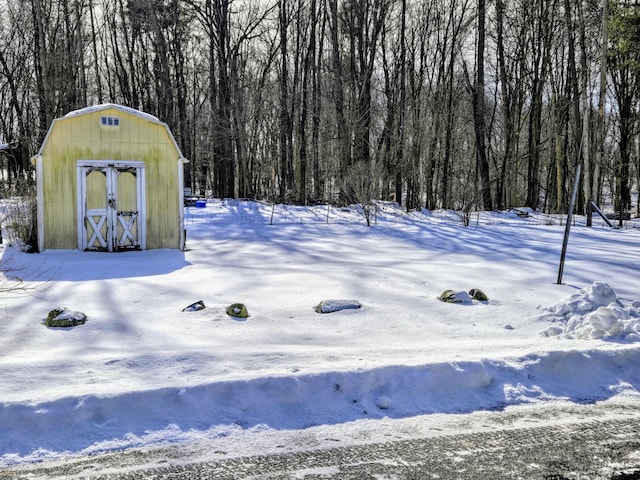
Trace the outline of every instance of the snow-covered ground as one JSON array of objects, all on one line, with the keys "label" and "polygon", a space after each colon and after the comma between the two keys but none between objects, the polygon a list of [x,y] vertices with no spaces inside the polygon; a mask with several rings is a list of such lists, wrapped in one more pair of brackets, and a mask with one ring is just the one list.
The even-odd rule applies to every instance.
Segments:
[{"label": "snow-covered ground", "polygon": [[[210,201],[205,208],[186,208],[187,252],[164,250],[112,254],[53,251],[30,255],[2,245],[1,269],[10,270],[0,289],[0,466],[127,448],[235,436],[242,439],[243,455],[261,447],[265,432],[295,431],[325,425],[350,427],[384,418],[384,425],[419,415],[471,412],[553,401],[592,402],[640,395],[640,231],[635,225],[615,231],[597,220],[587,229],[580,217],[572,227],[562,284],[556,284],[564,230],[561,219],[529,211],[473,214],[465,228],[453,212],[403,212],[392,204],[381,204],[369,229],[356,208],[297,207],[237,201]],[[61,306],[86,313],[86,324],[64,329],[43,326],[48,311]],[[437,300],[442,291],[466,292],[480,288],[489,300],[452,304]],[[317,313],[315,308],[322,300],[338,300],[332,305],[362,305],[331,313]],[[227,316],[227,306],[242,302],[250,315],[247,319]],[[197,311],[181,311],[201,299],[207,308]]]}]

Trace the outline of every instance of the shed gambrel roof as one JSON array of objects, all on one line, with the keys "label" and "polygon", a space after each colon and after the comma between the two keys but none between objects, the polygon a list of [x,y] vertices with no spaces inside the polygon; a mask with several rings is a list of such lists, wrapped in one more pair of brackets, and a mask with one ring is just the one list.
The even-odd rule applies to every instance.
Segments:
[{"label": "shed gambrel roof", "polygon": [[41,155],[43,150],[56,123],[60,121],[70,118],[92,113],[114,109],[130,115],[135,116],[144,120],[161,126],[166,130],[169,137],[179,156],[179,160],[188,164],[188,160],[184,157],[180,148],[167,124],[161,121],[156,117],[152,115],[135,109],[130,107],[112,103],[105,103],[86,107],[72,111],[59,118],[54,119],[37,154],[32,157],[32,163],[34,163],[37,156]]}]

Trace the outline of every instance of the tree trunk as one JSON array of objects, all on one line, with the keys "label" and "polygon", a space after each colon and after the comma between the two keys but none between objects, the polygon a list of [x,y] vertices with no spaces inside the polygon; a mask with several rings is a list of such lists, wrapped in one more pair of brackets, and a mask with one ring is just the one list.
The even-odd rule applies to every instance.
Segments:
[{"label": "tree trunk", "polygon": [[47,54],[45,46],[45,38],[41,21],[45,18],[41,4],[41,0],[31,0],[33,32],[34,64],[34,70],[36,82],[36,90],[38,101],[37,111],[38,113],[38,131],[39,129],[38,141],[39,145],[44,139],[51,119],[48,110],[49,87],[45,70],[46,66],[45,64]]},{"label": "tree trunk", "polygon": [[311,0],[311,13],[317,18],[321,16],[322,20],[319,37],[319,41],[316,54],[316,22],[311,22],[313,23],[311,35],[313,40],[312,57],[313,69],[312,92],[312,144],[311,149],[312,157],[313,179],[313,197],[315,201],[320,201],[324,189],[321,183],[320,160],[320,126],[322,107],[322,77],[324,36],[326,21],[326,14],[323,10],[322,16],[316,5],[316,0]]},{"label": "tree trunk", "polygon": [[528,155],[527,192],[525,206],[537,209],[539,206],[541,189],[540,182],[540,170],[542,123],[543,100],[544,88],[548,73],[550,42],[550,28],[549,5],[542,1],[539,6],[539,11],[535,12],[535,24],[532,30],[533,56],[533,77],[531,81],[531,105],[528,124]]},{"label": "tree trunk", "polygon": [[96,86],[96,92],[98,103],[101,104],[103,103],[102,81],[100,73],[100,65],[97,46],[97,35],[95,25],[95,17],[94,13],[93,0],[89,0],[89,11],[90,21],[92,40],[92,52],[94,56],[94,71]]},{"label": "tree trunk", "polygon": [[343,177],[351,163],[349,148],[349,130],[347,124],[344,110],[345,102],[342,61],[340,53],[339,32],[338,5],[337,0],[327,0],[330,9],[329,22],[332,52],[333,94],[336,116],[336,137],[338,162],[340,177]]},{"label": "tree trunk", "polygon": [[478,0],[478,40],[476,60],[476,84],[474,90],[474,113],[476,140],[476,145],[477,165],[480,176],[482,205],[484,210],[493,210],[490,184],[489,167],[486,152],[485,112],[484,59],[485,37],[485,0]]},{"label": "tree trunk", "polygon": [[508,176],[507,172],[511,165],[512,138],[513,124],[510,105],[511,103],[505,57],[504,38],[504,0],[496,0],[496,41],[497,55],[501,93],[501,105],[504,128],[503,142],[502,163],[499,173],[496,191],[496,205],[498,209],[511,206],[513,201],[510,194],[511,189],[506,187]]},{"label": "tree trunk", "polygon": [[280,84],[280,101],[279,110],[280,114],[279,139],[280,175],[279,197],[282,201],[286,201],[289,192],[293,191],[293,170],[291,154],[292,150],[291,142],[292,130],[292,123],[289,111],[288,59],[288,23],[287,0],[279,0],[280,53],[281,59]]},{"label": "tree trunk", "polygon": [[[575,40],[574,33],[576,30],[575,25],[572,19],[571,10],[572,1],[565,0],[565,17],[568,41],[568,65],[569,75],[568,86],[570,110],[569,123],[572,127],[567,126],[569,132],[567,152],[571,156],[570,169],[575,170],[582,161],[581,155],[584,149],[589,147],[586,145],[581,145],[581,140],[582,124],[580,112],[580,90],[578,82],[578,77],[576,65]],[[581,194],[577,199],[577,207],[578,211],[584,211],[583,198]]]}]

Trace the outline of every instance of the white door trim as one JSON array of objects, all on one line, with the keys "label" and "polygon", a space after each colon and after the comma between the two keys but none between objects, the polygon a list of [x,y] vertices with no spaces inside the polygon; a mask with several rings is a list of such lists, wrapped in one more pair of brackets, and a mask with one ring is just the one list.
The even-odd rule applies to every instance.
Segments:
[{"label": "white door trim", "polygon": [[[93,241],[97,240],[110,252],[118,249],[118,245],[133,237],[131,230],[134,221],[137,226],[138,247],[142,250],[146,249],[146,198],[145,165],[142,161],[78,160],[76,163],[77,181],[78,248],[84,251],[88,246],[93,244],[87,237],[87,231],[85,220],[87,215],[104,217],[96,221],[93,217],[90,221],[94,227],[94,232],[92,236]],[[135,169],[137,211],[133,220],[126,221],[123,217],[117,215],[117,176],[119,171],[125,171]],[[102,170],[106,176],[107,199],[105,199],[105,209],[87,211],[87,193],[86,178],[88,173],[93,170]],[[96,232],[95,227],[102,225],[105,221],[114,226],[120,225],[125,231],[120,240],[115,235],[109,235],[106,239],[101,236],[100,231]],[[113,229],[117,232],[117,228]]]}]

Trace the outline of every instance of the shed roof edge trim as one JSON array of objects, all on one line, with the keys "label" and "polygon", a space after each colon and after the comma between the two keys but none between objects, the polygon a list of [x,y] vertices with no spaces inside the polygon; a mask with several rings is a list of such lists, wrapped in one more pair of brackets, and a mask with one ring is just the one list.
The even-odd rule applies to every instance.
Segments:
[{"label": "shed roof edge trim", "polygon": [[100,111],[112,108],[137,116],[156,123],[162,123],[157,117],[130,107],[112,103],[106,103],[87,107],[86,107],[72,111],[60,118],[67,118],[86,114]]}]

